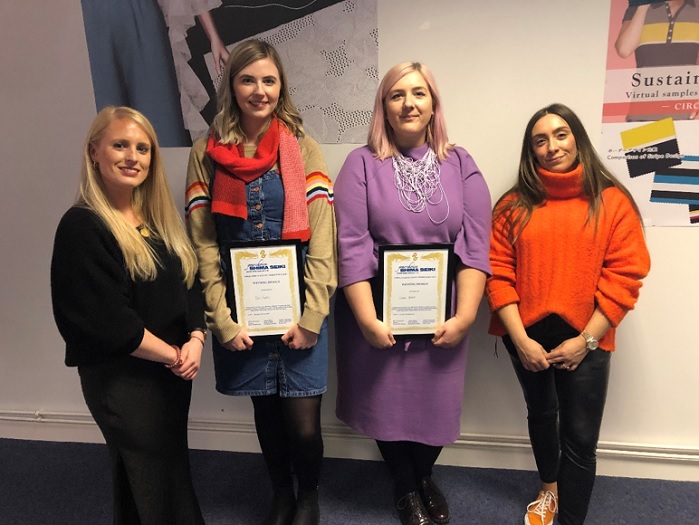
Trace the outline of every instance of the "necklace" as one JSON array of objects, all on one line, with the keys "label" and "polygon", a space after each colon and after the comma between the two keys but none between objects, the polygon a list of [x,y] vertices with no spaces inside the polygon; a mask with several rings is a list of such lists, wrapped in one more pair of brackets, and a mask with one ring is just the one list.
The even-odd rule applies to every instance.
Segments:
[{"label": "necklace", "polygon": [[141,235],[141,236],[145,238],[149,238],[150,236],[150,232],[148,228],[143,224],[138,225],[136,228]]},{"label": "necklace", "polygon": [[[422,159],[414,160],[399,154],[393,156],[392,160],[395,173],[393,182],[398,190],[400,203],[405,209],[414,213],[420,213],[425,209],[430,220],[437,225],[443,223],[449,215],[449,203],[440,180],[440,167],[436,153],[429,147]],[[437,222],[432,216],[428,206],[438,206],[442,201],[446,201],[446,212],[443,218]]]}]

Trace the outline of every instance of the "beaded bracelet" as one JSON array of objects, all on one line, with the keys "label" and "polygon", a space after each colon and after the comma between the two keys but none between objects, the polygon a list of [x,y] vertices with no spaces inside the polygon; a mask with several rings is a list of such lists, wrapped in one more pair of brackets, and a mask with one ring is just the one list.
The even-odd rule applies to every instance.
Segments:
[{"label": "beaded bracelet", "polygon": [[173,348],[175,348],[177,353],[177,357],[175,361],[171,364],[164,364],[165,368],[171,369],[182,364],[183,362],[181,356],[181,350],[180,348],[173,345]]}]

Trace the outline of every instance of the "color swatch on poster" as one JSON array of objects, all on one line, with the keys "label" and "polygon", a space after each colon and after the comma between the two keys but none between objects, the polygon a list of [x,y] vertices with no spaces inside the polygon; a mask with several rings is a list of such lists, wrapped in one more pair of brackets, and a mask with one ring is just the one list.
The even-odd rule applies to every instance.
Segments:
[{"label": "color swatch on poster", "polygon": [[689,216],[690,224],[699,224],[699,205],[691,205],[690,203],[689,208]]},{"label": "color swatch on poster", "polygon": [[631,178],[665,169],[680,164],[681,160],[673,118],[667,118],[620,132],[622,145],[625,153],[627,168]]},{"label": "color swatch on poster", "polygon": [[684,156],[679,165],[669,168],[658,170],[654,175],[651,191],[650,201],[662,203],[681,204],[699,205],[699,156]]}]

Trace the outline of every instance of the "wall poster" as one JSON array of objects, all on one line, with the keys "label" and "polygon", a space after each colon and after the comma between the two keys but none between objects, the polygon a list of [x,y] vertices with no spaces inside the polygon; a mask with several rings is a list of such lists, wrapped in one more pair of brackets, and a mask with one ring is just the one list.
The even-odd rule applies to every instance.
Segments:
[{"label": "wall poster", "polygon": [[632,0],[611,0],[610,26],[608,42],[607,69],[602,122],[602,154],[613,171],[631,191],[640,209],[647,226],[681,226],[699,224],[699,113],[699,0],[668,0],[664,1]]},{"label": "wall poster", "polygon": [[98,110],[107,105],[127,105],[142,111],[152,122],[162,145],[168,147],[187,147],[206,133],[215,113],[215,94],[229,50],[244,39],[257,38],[272,43],[280,54],[286,71],[293,101],[302,114],[306,131],[320,143],[365,144],[378,80],[378,29],[376,0],[196,0],[125,0],[117,2],[101,0],[81,0],[96,105]]}]

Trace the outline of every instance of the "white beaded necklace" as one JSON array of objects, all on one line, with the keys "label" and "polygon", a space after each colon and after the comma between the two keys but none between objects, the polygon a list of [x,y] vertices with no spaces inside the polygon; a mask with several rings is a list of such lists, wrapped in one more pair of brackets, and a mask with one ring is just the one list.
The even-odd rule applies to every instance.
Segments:
[{"label": "white beaded necklace", "polygon": [[[422,159],[414,160],[401,154],[393,155],[392,160],[395,173],[394,182],[399,194],[400,203],[406,210],[416,213],[426,210],[429,218],[434,224],[441,224],[446,220],[449,214],[449,204],[440,180],[440,167],[436,153],[429,147]],[[438,206],[442,201],[446,201],[447,207],[445,217],[436,222],[430,213],[429,206]],[[437,201],[431,199],[437,193]]]}]

